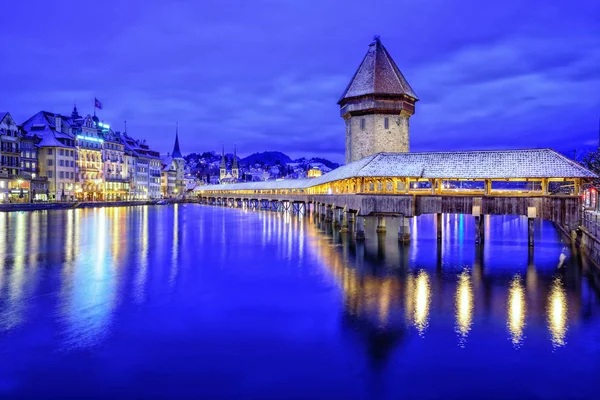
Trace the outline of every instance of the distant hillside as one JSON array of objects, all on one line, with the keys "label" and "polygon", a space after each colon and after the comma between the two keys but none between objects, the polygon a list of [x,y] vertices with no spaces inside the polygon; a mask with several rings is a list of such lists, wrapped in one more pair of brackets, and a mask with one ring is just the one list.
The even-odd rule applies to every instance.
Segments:
[{"label": "distant hillside", "polygon": [[324,165],[333,170],[334,169],[338,168],[340,165],[339,163],[336,163],[326,159],[322,158],[315,157],[307,161],[310,163],[320,163]]},{"label": "distant hillside", "polygon": [[248,165],[253,165],[257,163],[269,165],[273,165],[277,163],[278,160],[280,164],[287,164],[292,161],[290,157],[285,154],[281,152],[275,151],[268,151],[260,153],[255,153],[240,160],[240,163]]}]

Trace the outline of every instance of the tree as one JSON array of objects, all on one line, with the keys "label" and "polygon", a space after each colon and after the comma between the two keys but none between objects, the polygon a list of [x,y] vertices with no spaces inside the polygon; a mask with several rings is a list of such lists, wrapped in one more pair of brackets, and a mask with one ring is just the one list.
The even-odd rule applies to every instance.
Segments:
[{"label": "tree", "polygon": [[[598,150],[589,152],[583,159],[583,165],[588,169],[600,176],[600,147]],[[594,186],[600,186],[600,179],[596,179],[592,182]]]}]

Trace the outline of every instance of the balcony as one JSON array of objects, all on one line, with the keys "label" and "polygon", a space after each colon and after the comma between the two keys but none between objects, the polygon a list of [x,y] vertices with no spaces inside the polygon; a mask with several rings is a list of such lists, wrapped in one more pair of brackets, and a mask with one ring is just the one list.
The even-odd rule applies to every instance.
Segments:
[{"label": "balcony", "polygon": [[129,178],[107,176],[106,179],[105,177],[106,182],[127,183],[131,182],[130,181]]}]

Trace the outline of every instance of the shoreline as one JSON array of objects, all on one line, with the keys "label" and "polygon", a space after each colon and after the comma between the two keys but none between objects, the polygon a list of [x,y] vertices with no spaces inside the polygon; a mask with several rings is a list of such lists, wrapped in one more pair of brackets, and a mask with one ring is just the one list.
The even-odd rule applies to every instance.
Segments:
[{"label": "shoreline", "polygon": [[[78,202],[67,202],[63,203],[59,202],[43,203],[24,203],[0,204],[0,212],[40,211],[51,210],[63,210],[83,208],[119,207],[151,205],[157,205],[157,200],[140,200],[136,201],[110,201]],[[184,203],[199,203],[199,201],[195,199],[163,199],[167,204]]]}]

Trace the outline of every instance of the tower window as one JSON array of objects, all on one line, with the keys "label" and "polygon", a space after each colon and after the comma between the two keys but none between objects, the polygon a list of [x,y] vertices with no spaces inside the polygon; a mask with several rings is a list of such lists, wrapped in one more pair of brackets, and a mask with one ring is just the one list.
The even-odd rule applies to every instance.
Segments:
[{"label": "tower window", "polygon": [[361,129],[361,130],[365,130],[365,124],[366,126],[365,120],[366,119],[362,118],[360,123]]},{"label": "tower window", "polygon": [[389,129],[389,119],[390,118],[386,117],[384,119],[384,129]]}]

